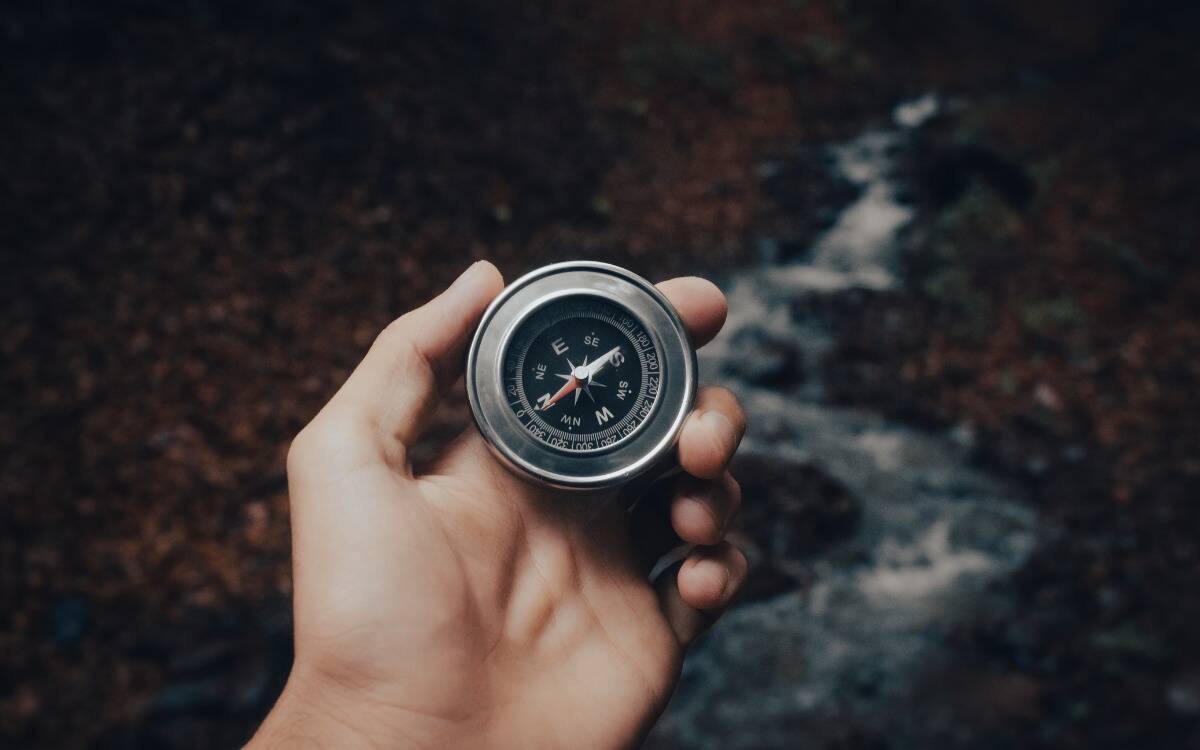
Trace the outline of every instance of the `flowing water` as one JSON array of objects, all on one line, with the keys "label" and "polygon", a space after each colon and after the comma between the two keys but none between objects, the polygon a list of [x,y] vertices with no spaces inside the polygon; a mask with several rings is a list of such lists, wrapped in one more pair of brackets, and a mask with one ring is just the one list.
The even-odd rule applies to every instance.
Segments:
[{"label": "flowing water", "polygon": [[[897,235],[914,217],[914,209],[901,201],[894,166],[925,121],[937,112],[938,100],[931,95],[897,107],[890,125],[829,149],[835,174],[859,187],[858,196],[814,242],[802,263],[766,264],[733,274],[723,282],[731,308],[726,331],[700,354],[705,381],[724,384],[739,394],[751,420],[742,451],[789,466],[811,466],[844,485],[860,502],[860,519],[852,535],[802,562],[812,573],[812,585],[734,608],[689,655],[679,689],[648,743],[649,747],[724,748],[823,747],[852,728],[864,736],[885,739],[889,747],[929,747],[938,708],[921,699],[929,681],[952,661],[943,637],[953,625],[1007,605],[997,586],[1025,560],[1034,545],[1035,516],[1014,487],[973,467],[962,435],[928,433],[870,413],[825,404],[819,373],[832,344],[833,331],[820,314],[800,314],[858,290],[897,290]],[[802,385],[784,389],[758,386],[738,373],[761,352],[762,341],[785,342],[798,353],[808,377]]]}]

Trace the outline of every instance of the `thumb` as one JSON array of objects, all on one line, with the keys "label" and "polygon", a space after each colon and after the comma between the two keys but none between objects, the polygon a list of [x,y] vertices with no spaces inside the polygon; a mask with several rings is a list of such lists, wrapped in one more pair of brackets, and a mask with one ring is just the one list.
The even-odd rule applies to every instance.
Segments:
[{"label": "thumb", "polygon": [[429,302],[392,322],[379,335],[362,361],[329,404],[351,410],[374,426],[388,449],[405,447],[418,437],[440,396],[457,379],[467,342],[487,306],[503,288],[503,279],[495,266],[486,261],[478,261],[461,274],[449,288]]}]

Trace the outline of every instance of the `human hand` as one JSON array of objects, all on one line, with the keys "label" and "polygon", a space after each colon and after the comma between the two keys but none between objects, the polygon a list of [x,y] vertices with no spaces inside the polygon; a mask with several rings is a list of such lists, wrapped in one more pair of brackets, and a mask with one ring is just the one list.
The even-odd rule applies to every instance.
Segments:
[{"label": "human hand", "polygon": [[[664,550],[639,549],[637,521],[610,495],[568,493],[527,484],[501,467],[473,425],[452,442],[425,473],[414,474],[407,455],[438,402],[458,376],[465,347],[485,308],[504,285],[491,263],[474,264],[445,293],[387,326],[341,389],[295,439],[288,456],[294,567],[295,661],[286,689],[249,747],[282,746],[420,748],[615,748],[636,745],[665,706],[678,677],[683,652],[727,604],[745,578],[746,559],[722,537],[740,501],[740,489],[725,469],[743,434],[746,420],[732,393],[704,387],[679,437],[678,456],[685,474],[640,502],[639,508],[664,507],[677,536],[698,546],[677,570],[649,584],[647,563]],[[660,284],[699,346],[713,338],[725,320],[725,299],[711,282],[682,277]]]}]

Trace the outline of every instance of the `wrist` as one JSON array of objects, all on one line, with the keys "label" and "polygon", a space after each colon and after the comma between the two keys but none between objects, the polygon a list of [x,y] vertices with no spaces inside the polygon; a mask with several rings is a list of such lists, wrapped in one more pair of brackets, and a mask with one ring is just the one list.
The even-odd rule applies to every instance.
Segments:
[{"label": "wrist", "polygon": [[404,746],[386,740],[368,706],[350,700],[331,687],[314,684],[314,680],[304,677],[295,666],[282,693],[253,737],[245,746],[245,750],[270,750],[295,747],[363,749]]}]

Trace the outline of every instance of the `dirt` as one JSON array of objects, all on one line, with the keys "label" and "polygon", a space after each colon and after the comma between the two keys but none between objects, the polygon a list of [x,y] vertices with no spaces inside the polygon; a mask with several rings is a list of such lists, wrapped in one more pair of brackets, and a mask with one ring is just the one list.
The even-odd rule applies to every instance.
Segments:
[{"label": "dirt", "polygon": [[[855,133],[911,95],[935,89],[951,103],[912,170],[913,198],[930,218],[910,228],[905,271],[917,295],[881,296],[842,315],[834,398],[972,434],[980,461],[1026,481],[1053,536],[1014,583],[1028,613],[1017,620],[981,621],[955,635],[955,649],[994,668],[997,679],[970,691],[981,721],[961,745],[1152,746],[1200,742],[1197,509],[1200,402],[1200,225],[1196,13],[1184,4],[990,2],[948,11],[935,2],[489,3],[463,1],[392,4],[270,3],[254,11],[233,3],[12,6],[0,12],[0,72],[8,106],[0,124],[0,297],[3,406],[0,410],[0,670],[0,730],[16,747],[210,747],[243,741],[270,704],[289,662],[289,545],[283,461],[290,438],[330,395],[386,321],[438,290],[474,258],[490,257],[510,276],[550,260],[584,256],[621,263],[650,277],[718,272],[758,258],[761,237],[790,226],[798,248],[821,220],[791,221],[816,201],[804,176],[763,188],[761,164]],[[439,435],[464,422],[462,409],[446,414]],[[801,377],[786,361],[765,378]]]}]

